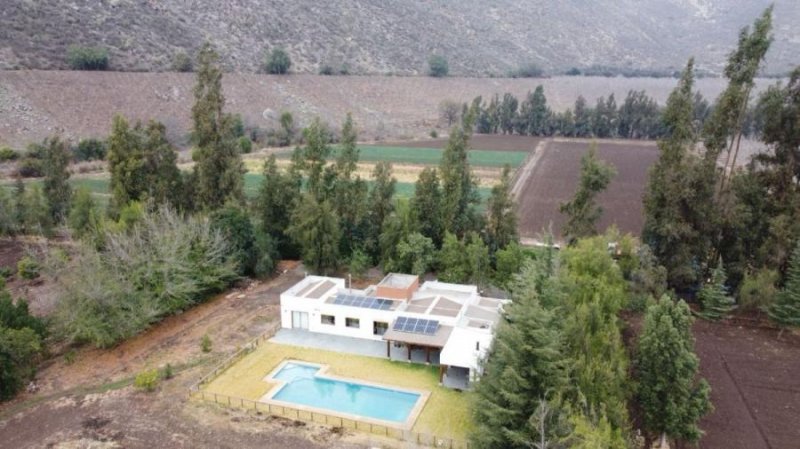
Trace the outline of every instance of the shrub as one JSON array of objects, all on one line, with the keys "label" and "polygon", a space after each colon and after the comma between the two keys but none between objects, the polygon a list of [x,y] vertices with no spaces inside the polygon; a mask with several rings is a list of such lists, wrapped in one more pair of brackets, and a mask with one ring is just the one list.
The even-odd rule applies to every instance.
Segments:
[{"label": "shrub", "polygon": [[75,349],[71,349],[66,352],[65,352],[63,356],[64,362],[67,365],[71,365],[75,362],[77,354],[76,350]]},{"label": "shrub", "polygon": [[323,64],[325,65],[320,66],[319,73],[321,75],[334,75],[334,71],[333,67],[327,64]]},{"label": "shrub", "polygon": [[449,68],[447,60],[443,56],[439,55],[432,55],[428,61],[429,65],[429,69],[428,74],[433,77],[446,77],[449,72]]},{"label": "shrub", "polygon": [[371,262],[369,257],[365,252],[360,249],[353,250],[350,260],[349,267],[350,272],[355,278],[359,279],[363,278],[364,275],[371,265]]},{"label": "shrub", "polygon": [[173,366],[169,363],[167,363],[165,367],[164,367],[160,376],[164,379],[170,379],[174,377]]},{"label": "shrub", "polygon": [[438,138],[438,134],[437,130],[434,129],[430,131],[429,136],[432,138]]},{"label": "shrub", "polygon": [[19,158],[19,153],[8,147],[0,148],[0,162],[12,161]]},{"label": "shrub", "polygon": [[73,150],[75,160],[79,161],[104,160],[107,153],[107,148],[105,142],[98,139],[91,138],[87,139],[82,139]]},{"label": "shrub", "polygon": [[135,378],[134,383],[135,387],[145,391],[150,392],[154,391],[157,387],[160,379],[159,373],[157,369],[151,369],[140,372]]},{"label": "shrub", "polygon": [[169,315],[188,308],[207,299],[211,294],[221,291],[237,278],[237,262],[233,259],[225,237],[212,229],[207,220],[194,216],[185,217],[170,209],[163,207],[153,212],[145,212],[128,230],[120,226],[105,226],[99,230],[98,245],[91,242],[80,242],[74,249],[74,254],[67,269],[60,270],[56,279],[59,301],[53,322],[57,324],[57,332],[68,342],[87,342],[99,347],[107,347],[136,334]]},{"label": "shrub", "polygon": [[581,70],[575,67],[574,67],[572,68],[571,68],[565,72],[565,75],[570,76],[578,76],[582,74]]},{"label": "shrub", "polygon": [[30,314],[27,303],[23,300],[13,301],[10,295],[4,288],[0,287],[0,400],[12,397],[35,372],[36,363],[43,350],[42,340],[45,335],[46,329],[43,322]]},{"label": "shrub", "polygon": [[23,279],[29,280],[34,279],[38,277],[40,268],[38,263],[29,256],[26,256],[19,260],[17,265],[18,271],[18,275]]},{"label": "shrub", "polygon": [[738,297],[738,302],[742,310],[751,312],[765,310],[773,301],[775,296],[778,292],[776,286],[779,279],[779,275],[777,271],[764,268],[754,273],[746,273],[744,278],[739,288]]},{"label": "shrub", "polygon": [[212,341],[209,335],[207,334],[206,334],[202,336],[201,343],[201,348],[202,352],[207,353],[211,352],[212,348]]},{"label": "shrub", "polygon": [[238,145],[241,153],[246,154],[251,152],[252,150],[252,142],[250,138],[246,136],[241,136],[238,140]]},{"label": "shrub", "polygon": [[543,76],[543,70],[539,66],[534,63],[530,63],[520,67],[514,71],[509,74],[513,78],[537,78]]},{"label": "shrub", "polygon": [[0,266],[0,279],[6,279],[11,277],[13,273],[12,269],[6,266]]},{"label": "shrub", "polygon": [[17,172],[18,176],[25,178],[34,178],[43,176],[43,166],[42,161],[37,159],[26,157],[19,164],[17,168]]},{"label": "shrub", "polygon": [[70,46],[67,55],[67,61],[70,67],[74,70],[107,70],[109,63],[109,58],[107,49],[96,47],[92,47]]},{"label": "shrub", "polygon": [[172,63],[172,70],[176,72],[192,72],[193,68],[193,64],[191,59],[189,55],[184,51],[180,51],[174,55]]},{"label": "shrub", "polygon": [[291,61],[287,52],[281,48],[274,48],[266,57],[264,63],[264,70],[270,74],[284,74],[288,73],[291,66]]}]

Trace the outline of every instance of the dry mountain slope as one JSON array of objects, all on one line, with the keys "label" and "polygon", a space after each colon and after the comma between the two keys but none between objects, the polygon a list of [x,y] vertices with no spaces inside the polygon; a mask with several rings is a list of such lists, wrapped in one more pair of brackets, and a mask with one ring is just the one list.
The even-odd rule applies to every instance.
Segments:
[{"label": "dry mountain slope", "polygon": [[[220,48],[230,68],[236,71],[256,71],[265,46],[285,46],[289,51],[299,72],[315,72],[321,63],[347,63],[355,73],[420,73],[431,53],[443,54],[450,60],[452,73],[467,75],[502,74],[528,61],[552,70],[593,64],[657,69],[680,67],[691,54],[697,57],[700,67],[718,72],[735,41],[739,28],[750,23],[772,0],[493,0],[412,0],[392,2],[381,0],[234,0],[218,1],[196,0],[6,0],[0,10],[0,68],[65,68],[65,50],[70,44],[103,45],[111,50],[112,68],[119,70],[165,70],[174,54],[183,49],[192,52],[207,38]],[[800,61],[800,32],[794,24],[800,22],[800,6],[796,0],[775,0],[776,40],[766,68],[772,72],[783,71]]]}]

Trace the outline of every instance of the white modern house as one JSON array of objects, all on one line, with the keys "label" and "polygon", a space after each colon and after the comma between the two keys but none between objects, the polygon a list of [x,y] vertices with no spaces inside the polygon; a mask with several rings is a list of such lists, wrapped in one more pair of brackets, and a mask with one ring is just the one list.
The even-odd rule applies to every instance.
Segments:
[{"label": "white modern house", "polygon": [[362,290],[348,288],[345,279],[310,275],[280,295],[282,327],[288,329],[300,329],[315,333],[357,338],[386,344],[386,356],[390,357],[393,349],[404,348],[410,362],[412,351],[424,351],[425,362],[429,363],[438,355],[441,381],[445,374],[455,373],[473,381],[481,374],[481,361],[492,342],[496,326],[500,319],[501,310],[506,301],[481,296],[476,286],[429,281],[420,285],[418,276],[390,273],[379,283]]}]

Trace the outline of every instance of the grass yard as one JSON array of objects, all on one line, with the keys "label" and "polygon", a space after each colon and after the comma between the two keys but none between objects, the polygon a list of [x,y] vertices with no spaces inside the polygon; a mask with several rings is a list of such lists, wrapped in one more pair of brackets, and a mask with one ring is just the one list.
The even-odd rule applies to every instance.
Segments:
[{"label": "grass yard", "polygon": [[340,353],[266,342],[229,368],[204,388],[208,392],[257,401],[273,386],[263,380],[282,360],[291,359],[329,365],[330,374],[403,387],[431,391],[430,395],[414,425],[413,431],[462,440],[466,440],[470,426],[469,405],[469,394],[448,389],[438,385],[438,367]]},{"label": "grass yard", "polygon": [[[360,153],[359,160],[363,162],[375,162],[384,161],[398,163],[433,165],[438,165],[444,150],[433,148],[424,148],[385,146],[359,146]],[[470,164],[477,167],[501,167],[507,164],[514,168],[521,166],[528,154],[527,152],[509,151],[469,150],[468,156]],[[291,158],[291,150],[277,155],[281,158]],[[338,147],[334,146],[334,152],[330,159],[335,159]]]}]

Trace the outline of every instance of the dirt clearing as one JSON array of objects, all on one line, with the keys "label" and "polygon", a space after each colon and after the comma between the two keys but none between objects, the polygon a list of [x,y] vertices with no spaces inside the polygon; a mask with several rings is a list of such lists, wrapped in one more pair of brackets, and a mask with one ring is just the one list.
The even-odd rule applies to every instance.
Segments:
[{"label": "dirt clearing", "polygon": [[700,448],[717,449],[792,449],[800,447],[800,339],[785,332],[781,339],[777,339],[777,331],[709,322],[698,320],[694,326],[697,353],[701,361],[701,375],[709,381],[712,389],[711,399],[716,409],[699,424],[706,434],[700,441]]}]

